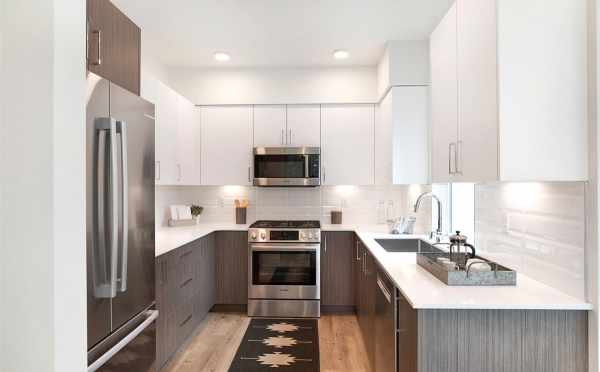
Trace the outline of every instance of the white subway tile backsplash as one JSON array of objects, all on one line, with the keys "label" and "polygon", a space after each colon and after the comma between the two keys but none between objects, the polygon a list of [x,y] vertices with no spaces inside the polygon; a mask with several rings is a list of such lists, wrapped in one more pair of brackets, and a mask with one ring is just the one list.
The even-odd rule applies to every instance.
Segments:
[{"label": "white subway tile backsplash", "polygon": [[[393,202],[392,217],[414,215],[412,209],[417,196],[422,192],[431,190],[429,186],[324,186],[316,188],[258,188],[238,186],[222,186],[174,187],[158,186],[156,190],[156,204],[157,226],[166,226],[168,222],[166,212],[170,204],[197,204],[205,208],[200,218],[200,222],[224,222],[229,223],[235,221],[234,200],[244,198],[249,200],[248,221],[260,219],[316,219],[328,224],[331,223],[331,211],[342,209],[343,213],[343,224],[377,224],[378,205],[382,200],[387,208],[389,201]],[[418,214],[415,232],[423,233],[431,231],[431,207],[427,203]]]},{"label": "white subway tile backsplash", "polygon": [[475,185],[475,216],[476,246],[483,255],[576,297],[585,298],[584,268],[585,236],[585,196],[584,183],[500,183]]}]

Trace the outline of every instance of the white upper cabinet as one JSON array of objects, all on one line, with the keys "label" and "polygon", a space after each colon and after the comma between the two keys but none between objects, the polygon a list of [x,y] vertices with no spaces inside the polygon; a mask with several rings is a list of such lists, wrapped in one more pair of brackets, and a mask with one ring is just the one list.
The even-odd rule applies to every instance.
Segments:
[{"label": "white upper cabinet", "polygon": [[558,0],[544,3],[542,8],[538,3],[516,0],[457,0],[430,38],[432,118],[432,182],[541,181],[576,181],[587,180],[587,37],[586,0]]},{"label": "white upper cabinet", "polygon": [[458,94],[457,59],[457,6],[455,2],[430,37],[430,64],[432,84],[430,88],[431,94],[431,172],[433,182],[449,182],[454,171],[455,164],[456,144],[458,136],[458,108],[457,104]]},{"label": "white upper cabinet", "polygon": [[254,147],[303,146],[320,146],[320,105],[256,105],[254,109],[253,119],[254,133],[253,141]]},{"label": "white upper cabinet", "polygon": [[155,102],[155,157],[156,167],[155,176],[157,185],[172,185],[178,183],[180,175],[177,157],[178,131],[178,97],[176,93],[160,81],[156,81]]},{"label": "white upper cabinet", "polygon": [[[154,80],[152,93],[154,98],[156,118],[155,123],[155,181],[157,185],[200,185],[200,119],[196,107],[186,99],[158,80]],[[144,92],[149,93],[148,88]]]},{"label": "white upper cabinet", "polygon": [[458,98],[458,136],[456,144],[456,171],[453,179],[458,182],[494,181],[498,179],[498,133],[497,76],[497,26],[496,7],[493,0],[458,0],[457,14]]},{"label": "white upper cabinet", "polygon": [[376,110],[375,135],[375,184],[379,185],[400,184],[429,184],[429,133],[428,126],[429,96],[428,87],[422,86],[415,87],[395,87],[391,89]]},{"label": "white upper cabinet", "polygon": [[286,145],[287,138],[286,123],[286,109],[285,105],[258,105],[254,107],[253,123],[254,127],[254,147],[274,147]]},{"label": "white upper cabinet", "polygon": [[287,105],[287,145],[297,147],[320,147],[321,127],[321,112],[320,105]]},{"label": "white upper cabinet", "polygon": [[201,108],[201,153],[202,185],[252,185],[252,106],[207,106]]},{"label": "white upper cabinet", "polygon": [[201,166],[200,162],[201,146],[201,130],[199,109],[181,95],[178,99],[178,108],[179,120],[178,124],[177,159],[178,175],[177,184],[184,185],[200,185],[201,181],[200,174]]},{"label": "white upper cabinet", "polygon": [[374,105],[363,105],[353,104],[351,105],[323,105],[321,110],[322,118],[322,126],[321,130],[322,140],[322,180],[324,185],[374,185]]}]

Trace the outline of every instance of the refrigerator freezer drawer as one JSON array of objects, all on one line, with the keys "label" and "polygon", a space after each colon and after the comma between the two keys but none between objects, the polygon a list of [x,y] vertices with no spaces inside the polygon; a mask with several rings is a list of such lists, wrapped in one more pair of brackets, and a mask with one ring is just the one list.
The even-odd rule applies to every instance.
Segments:
[{"label": "refrigerator freezer drawer", "polygon": [[148,310],[137,316],[91,350],[88,353],[88,367],[87,372],[156,372],[156,321],[158,317],[158,310]]}]

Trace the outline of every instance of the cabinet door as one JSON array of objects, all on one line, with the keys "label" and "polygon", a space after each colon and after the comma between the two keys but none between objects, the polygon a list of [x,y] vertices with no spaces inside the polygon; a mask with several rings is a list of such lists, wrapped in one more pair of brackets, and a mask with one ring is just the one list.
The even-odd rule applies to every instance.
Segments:
[{"label": "cabinet door", "polygon": [[178,96],[178,137],[176,149],[177,153],[177,162],[178,180],[177,184],[184,185],[200,185],[201,153],[201,131],[199,109],[182,96]]},{"label": "cabinet door", "polygon": [[418,317],[417,310],[413,309],[408,301],[395,288],[397,295],[397,327],[399,331],[397,334],[397,348],[398,372],[418,372]]},{"label": "cabinet door", "polygon": [[497,26],[496,1],[466,0],[458,0],[457,4],[458,34],[458,110],[457,174],[455,178],[457,182],[481,182],[498,180],[498,146],[497,63]]},{"label": "cabinet door", "polygon": [[353,306],[354,302],[353,283],[352,271],[354,247],[353,240],[353,233],[349,232],[324,232],[322,236],[323,240],[321,247],[321,304],[325,306]]},{"label": "cabinet door", "polygon": [[215,253],[216,259],[216,304],[239,305],[247,304],[248,296],[248,242],[247,232],[227,231],[216,233],[215,243],[216,249]]},{"label": "cabinet door", "polygon": [[254,147],[274,147],[286,145],[286,111],[284,105],[262,105],[258,106],[254,106],[253,109]]},{"label": "cabinet door", "polygon": [[250,185],[252,181],[251,167],[252,159],[252,143],[251,106],[213,106],[201,108],[201,153],[202,185]]},{"label": "cabinet door", "polygon": [[158,80],[156,83],[156,96],[157,100],[155,110],[155,119],[156,145],[155,150],[156,172],[156,184],[161,185],[173,185],[178,182],[179,174],[177,158],[178,126],[178,95],[167,86]]},{"label": "cabinet door", "polygon": [[457,7],[455,3],[451,8],[431,35],[430,40],[431,82],[431,123],[432,133],[431,164],[432,182],[450,182],[456,170],[456,157],[458,134],[458,102],[457,51]]},{"label": "cabinet door", "polygon": [[321,112],[320,105],[287,105],[287,143],[289,146],[302,147],[320,147],[321,139]]},{"label": "cabinet door", "polygon": [[371,367],[371,370],[375,371],[375,327],[376,305],[376,293],[377,289],[376,276],[376,265],[374,257],[367,251],[366,256],[367,260],[366,265],[365,304],[366,302],[365,311],[366,324],[365,327],[367,331],[365,343]]},{"label": "cabinet door", "polygon": [[324,185],[370,185],[374,183],[374,105],[327,105],[322,107],[322,156],[323,162],[322,177]]},{"label": "cabinet door", "polygon": [[108,0],[87,0],[88,38],[88,70],[105,78],[138,95],[140,94],[140,68],[141,30],[131,20]]},{"label": "cabinet door", "polygon": [[379,185],[402,184],[429,184],[429,93],[427,87],[393,87],[376,109],[375,136],[375,183]]},{"label": "cabinet door", "polygon": [[177,349],[177,324],[178,283],[178,278],[175,254],[170,253],[158,257],[156,261],[156,299],[159,316],[157,324],[157,364],[162,367],[170,358]]}]

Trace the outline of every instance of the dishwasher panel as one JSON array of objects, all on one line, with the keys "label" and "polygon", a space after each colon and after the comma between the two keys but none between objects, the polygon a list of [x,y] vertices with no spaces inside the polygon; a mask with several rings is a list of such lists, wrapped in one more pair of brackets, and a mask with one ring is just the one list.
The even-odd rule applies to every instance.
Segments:
[{"label": "dishwasher panel", "polygon": [[396,352],[397,348],[396,299],[396,290],[384,274],[380,270],[377,275],[377,286],[375,320],[375,370],[378,372],[397,372],[397,361]]}]

